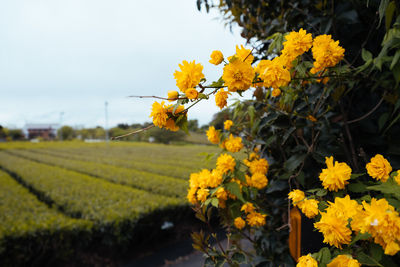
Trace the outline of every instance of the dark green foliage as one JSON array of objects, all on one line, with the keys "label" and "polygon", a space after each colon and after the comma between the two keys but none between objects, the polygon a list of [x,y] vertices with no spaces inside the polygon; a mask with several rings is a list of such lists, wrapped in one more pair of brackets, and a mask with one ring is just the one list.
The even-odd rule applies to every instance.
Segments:
[{"label": "dark green foliage", "polygon": [[[400,1],[347,1],[343,0],[335,1],[310,0],[284,1],[226,0],[221,1],[197,0],[198,8],[217,8],[222,13],[227,24],[237,23],[241,28],[243,37],[256,46],[255,52],[260,60],[272,54],[279,54],[283,39],[282,33],[304,29],[316,36],[322,34],[329,34],[345,48],[345,62],[329,71],[331,76],[328,85],[318,84],[309,85],[293,82],[290,88],[283,88],[284,96],[278,101],[270,100],[268,91],[257,90],[256,99],[244,104],[240,102],[233,105],[231,112],[237,126],[245,132],[246,144],[251,147],[261,145],[265,156],[270,163],[269,178],[278,179],[283,183],[271,183],[265,192],[259,192],[265,198],[260,204],[270,214],[267,227],[261,231],[257,237],[257,254],[261,256],[259,266],[294,266],[288,260],[287,235],[289,230],[284,227],[287,222],[287,194],[291,189],[298,188],[304,190],[321,186],[318,175],[325,166],[325,157],[334,156],[335,160],[349,163],[354,173],[365,173],[365,166],[372,156],[379,153],[389,160],[394,171],[400,168],[400,91]],[[374,186],[369,176],[363,175],[351,180],[348,190],[356,193],[365,192],[366,184],[372,183],[368,190],[370,196],[374,196],[382,192],[387,192],[388,187]],[[312,65],[311,53],[307,62],[296,67],[296,73],[304,76]],[[318,256],[323,263],[329,262],[330,256],[326,248],[319,252]],[[327,194],[325,198],[332,200],[335,195],[322,191],[315,191],[316,197]],[[359,260],[366,264],[373,264],[369,255],[360,255]],[[308,114],[316,117],[316,122],[307,119]],[[255,107],[251,111],[246,105]],[[302,251],[305,253],[318,251]],[[387,257],[381,261],[382,265]]]}]

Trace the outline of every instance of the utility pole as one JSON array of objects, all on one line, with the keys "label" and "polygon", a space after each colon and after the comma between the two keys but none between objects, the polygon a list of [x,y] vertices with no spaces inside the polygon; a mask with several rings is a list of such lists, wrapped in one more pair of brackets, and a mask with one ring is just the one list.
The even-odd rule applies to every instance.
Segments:
[{"label": "utility pole", "polygon": [[109,141],[108,125],[108,103],[106,100],[105,105],[105,126],[106,140],[107,144]]},{"label": "utility pole", "polygon": [[63,141],[63,138],[61,129],[62,127],[62,123],[64,112],[62,112],[64,111],[60,112],[60,118],[59,122],[60,126],[59,129],[60,135],[59,139],[60,137],[60,141]]}]

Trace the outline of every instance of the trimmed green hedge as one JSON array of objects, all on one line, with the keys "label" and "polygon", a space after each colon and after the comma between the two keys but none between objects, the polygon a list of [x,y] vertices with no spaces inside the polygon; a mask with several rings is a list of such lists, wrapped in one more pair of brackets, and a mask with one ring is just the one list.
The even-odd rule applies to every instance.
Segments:
[{"label": "trimmed green hedge", "polygon": [[[92,227],[93,223],[86,220],[69,218],[58,211],[49,207],[40,201],[26,189],[4,172],[0,171],[0,266],[6,265],[23,264],[31,258],[41,255],[45,256],[54,255],[54,259],[63,256],[67,256],[68,252],[86,240]],[[60,255],[58,251],[61,251],[63,255]]]},{"label": "trimmed green hedge", "polygon": [[140,189],[154,193],[172,197],[185,197],[187,192],[188,182],[181,179],[158,175],[146,172],[92,162],[74,160],[56,157],[48,155],[35,153],[23,150],[13,150],[8,152],[15,155],[20,156],[43,163],[57,166],[104,179],[118,184],[127,185]]}]

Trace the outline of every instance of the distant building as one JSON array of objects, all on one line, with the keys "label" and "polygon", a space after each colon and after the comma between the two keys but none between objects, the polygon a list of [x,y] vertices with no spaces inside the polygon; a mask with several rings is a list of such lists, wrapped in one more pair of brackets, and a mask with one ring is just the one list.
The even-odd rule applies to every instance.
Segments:
[{"label": "distant building", "polygon": [[28,139],[34,139],[41,138],[45,140],[52,140],[56,138],[57,136],[57,129],[59,128],[59,124],[26,124],[24,128],[25,134],[26,135]]}]

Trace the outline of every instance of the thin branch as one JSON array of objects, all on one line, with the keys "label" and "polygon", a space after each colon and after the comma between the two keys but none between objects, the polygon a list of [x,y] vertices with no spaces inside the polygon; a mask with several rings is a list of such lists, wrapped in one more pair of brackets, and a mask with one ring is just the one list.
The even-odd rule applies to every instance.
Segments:
[{"label": "thin branch", "polygon": [[370,115],[381,105],[383,101],[385,96],[386,96],[386,91],[385,91],[382,97],[375,107],[368,112],[362,116],[358,118],[347,122],[347,124],[349,124],[360,121],[364,119]]},{"label": "thin branch", "polygon": [[134,134],[142,132],[152,128],[156,126],[153,124],[149,126],[135,131],[122,135],[110,138],[112,139],[110,140],[114,140],[129,136]]},{"label": "thin branch", "polygon": [[172,100],[170,101],[182,99],[187,99],[187,97],[175,98],[168,98],[156,96],[139,96],[131,95],[133,96],[129,96],[127,97],[138,98],[153,98],[165,100]]}]

